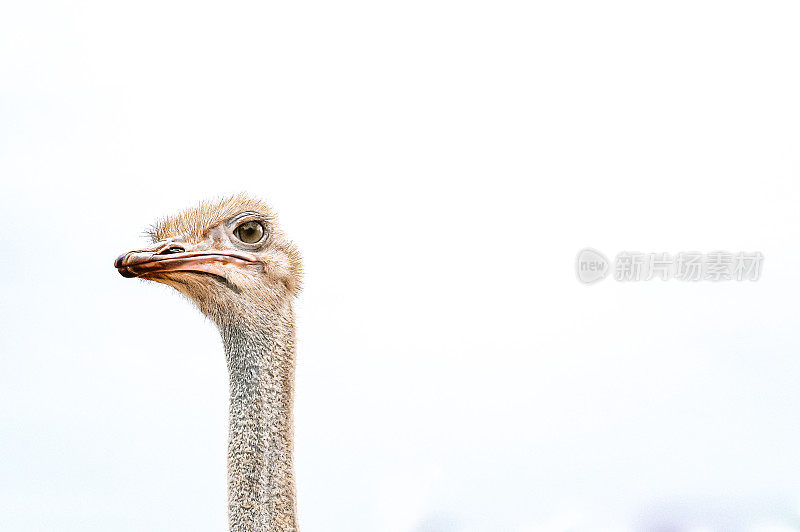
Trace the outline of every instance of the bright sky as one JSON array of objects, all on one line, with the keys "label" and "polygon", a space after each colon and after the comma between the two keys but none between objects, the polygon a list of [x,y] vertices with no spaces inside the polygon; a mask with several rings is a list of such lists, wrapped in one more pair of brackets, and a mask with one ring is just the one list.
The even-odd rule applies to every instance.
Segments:
[{"label": "bright sky", "polygon": [[[800,342],[797,313],[800,218],[800,8],[794,2],[407,2],[240,3],[170,2],[8,2],[0,8],[0,518],[4,531],[212,531],[226,528],[227,375],[217,330],[168,287],[121,278],[111,265],[117,254],[142,245],[147,224],[207,197],[245,190],[269,200],[305,256],[306,281],[299,301],[296,461],[303,531],[476,532],[636,531],[641,530],[784,531],[800,522]],[[588,245],[604,252],[761,251],[766,259],[758,282],[604,282],[584,287],[574,275],[575,254]]]}]

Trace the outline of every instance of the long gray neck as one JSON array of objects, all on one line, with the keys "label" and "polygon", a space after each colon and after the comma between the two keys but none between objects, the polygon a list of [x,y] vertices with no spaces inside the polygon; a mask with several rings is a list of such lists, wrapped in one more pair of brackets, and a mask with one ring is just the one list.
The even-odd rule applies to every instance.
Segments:
[{"label": "long gray neck", "polygon": [[290,307],[282,312],[265,312],[254,318],[251,314],[237,324],[220,327],[230,376],[230,421],[228,455],[228,507],[230,530],[237,532],[297,532],[296,496],[293,463],[293,407],[295,360],[295,338],[293,313]]}]

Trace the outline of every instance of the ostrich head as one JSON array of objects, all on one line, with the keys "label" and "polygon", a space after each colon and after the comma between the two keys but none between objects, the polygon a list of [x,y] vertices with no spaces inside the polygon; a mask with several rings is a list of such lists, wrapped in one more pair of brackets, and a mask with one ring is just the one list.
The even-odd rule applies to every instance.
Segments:
[{"label": "ostrich head", "polygon": [[264,203],[247,195],[241,194],[216,201],[202,203],[175,216],[162,219],[148,230],[153,242],[148,248],[127,252],[116,259],[115,265],[121,275],[156,281],[173,287],[193,301],[203,313],[224,328],[229,320],[266,311],[279,309],[296,294],[300,287],[301,263],[298,251],[281,231],[273,211]]},{"label": "ostrich head", "polygon": [[116,259],[115,266],[121,275],[152,280],[172,286],[195,303],[204,314],[216,322],[222,336],[230,378],[230,421],[228,463],[229,521],[231,530],[271,530],[283,532],[297,532],[296,505],[293,466],[293,396],[295,356],[293,297],[299,289],[301,274],[300,255],[280,230],[273,212],[264,203],[243,194],[211,202],[206,202],[175,216],[161,220],[150,231],[153,242],[148,248],[129,252]]}]

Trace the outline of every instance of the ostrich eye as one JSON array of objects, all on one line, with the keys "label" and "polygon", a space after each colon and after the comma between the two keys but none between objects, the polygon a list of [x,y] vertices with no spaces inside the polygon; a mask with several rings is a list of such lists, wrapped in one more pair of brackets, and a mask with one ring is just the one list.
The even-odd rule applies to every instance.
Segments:
[{"label": "ostrich eye", "polygon": [[264,228],[262,224],[256,221],[248,221],[238,226],[233,232],[238,239],[245,243],[256,243],[261,240],[264,234]]}]

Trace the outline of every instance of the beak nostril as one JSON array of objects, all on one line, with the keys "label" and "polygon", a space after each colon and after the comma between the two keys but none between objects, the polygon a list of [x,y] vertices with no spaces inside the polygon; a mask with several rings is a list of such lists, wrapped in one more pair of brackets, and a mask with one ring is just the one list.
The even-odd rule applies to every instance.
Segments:
[{"label": "beak nostril", "polygon": [[173,244],[155,254],[162,255],[180,253],[184,253],[185,249],[179,245]]}]

